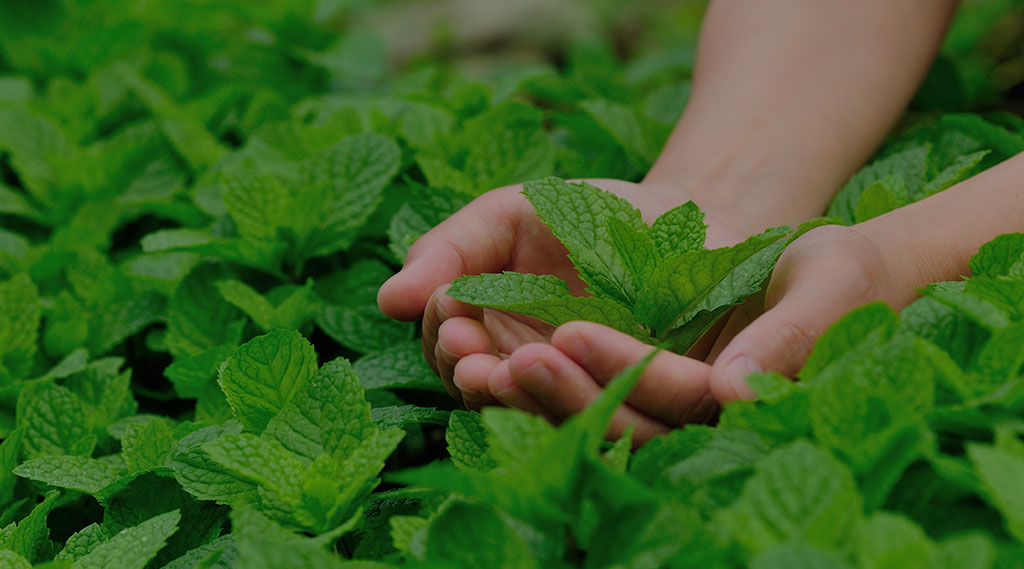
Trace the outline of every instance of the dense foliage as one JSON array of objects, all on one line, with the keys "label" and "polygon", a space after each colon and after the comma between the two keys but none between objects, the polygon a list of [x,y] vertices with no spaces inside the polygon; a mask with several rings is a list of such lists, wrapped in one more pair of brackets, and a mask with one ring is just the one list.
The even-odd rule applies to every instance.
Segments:
[{"label": "dense foliage", "polygon": [[[877,304],[852,312],[822,338],[796,383],[768,373],[751,378],[761,400],[728,405],[716,427],[688,426],[632,452],[628,440],[602,441],[610,415],[638,377],[640,367],[622,375],[589,410],[558,427],[514,410],[457,411],[421,357],[414,325],[387,320],[375,306],[376,291],[420,235],[474,196],[492,187],[549,176],[638,178],[649,167],[685,102],[693,45],[659,28],[623,62],[600,34],[558,50],[559,64],[495,61],[482,72],[464,73],[457,58],[437,55],[392,71],[380,40],[353,23],[366,7],[352,1],[289,2],[54,0],[0,3],[0,544],[0,567],[101,568],[476,567],[973,567],[1024,568],[1024,236],[1003,236],[981,249],[965,282],[935,284],[900,316]],[[850,224],[929,195],[1024,149],[1024,122],[1011,113],[931,115],[997,101],[1007,75],[978,43],[1003,6],[990,2],[963,14],[904,127],[841,191],[828,214]],[[624,207],[601,244],[653,243],[657,264],[675,262],[670,249],[689,242],[692,259],[712,255],[672,218],[649,229]],[[768,252],[741,286],[699,310],[714,312],[733,303],[761,280],[784,238],[781,230],[763,238]],[[680,321],[676,297],[637,311],[660,334]],[[584,264],[594,242],[581,238],[567,217],[554,229]],[[658,270],[634,264],[622,271],[636,291]],[[636,310],[642,297],[609,285],[607,295]],[[673,26],[693,21],[691,8],[664,19]],[[584,197],[584,189],[548,179],[546,185]],[[679,216],[700,225],[698,211],[683,207]]]}]

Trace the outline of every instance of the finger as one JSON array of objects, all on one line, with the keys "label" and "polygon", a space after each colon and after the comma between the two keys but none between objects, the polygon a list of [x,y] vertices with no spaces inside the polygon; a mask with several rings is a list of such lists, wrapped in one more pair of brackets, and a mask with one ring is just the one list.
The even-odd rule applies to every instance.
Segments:
[{"label": "finger", "polygon": [[459,391],[461,399],[467,409],[476,411],[485,406],[501,404],[498,400],[491,395],[488,386],[488,379],[494,368],[503,360],[488,354],[472,354],[459,360],[453,370],[453,384]]},{"label": "finger", "polygon": [[[589,376],[586,371],[557,349],[547,344],[528,344],[515,351],[509,359],[509,371],[512,379],[543,406],[546,411],[559,420],[563,420],[586,409],[600,394],[602,387]],[[670,430],[668,426],[627,405],[623,405],[616,411],[607,434],[613,438],[620,436],[630,424],[634,426],[634,441],[644,441]]]},{"label": "finger", "polygon": [[507,264],[515,245],[515,220],[518,212],[516,203],[527,201],[506,198],[504,194],[517,193],[517,188],[509,187],[489,192],[461,209],[418,239],[409,250],[402,269],[382,285],[378,293],[378,305],[385,314],[395,319],[411,321],[421,317],[432,292],[438,287],[463,275],[498,271]]},{"label": "finger", "polygon": [[[663,351],[656,355],[648,365],[634,389],[627,398],[629,405],[671,426],[681,426],[687,423],[710,421],[717,412],[717,405],[710,395],[710,366],[698,360]],[[600,385],[606,385],[626,368],[643,360],[653,350],[651,346],[605,326],[587,322],[572,322],[559,327],[552,336],[552,345],[571,359]]]},{"label": "finger", "polygon": [[472,318],[456,317],[444,321],[438,329],[438,339],[434,351],[434,356],[437,366],[436,370],[451,394],[454,388],[452,381],[454,368],[460,359],[472,354],[481,353],[498,356],[487,331],[482,323]]},{"label": "finger", "polygon": [[489,390],[492,396],[506,406],[516,408],[537,415],[545,417],[550,423],[559,424],[559,419],[547,411],[542,404],[531,395],[511,377],[508,359],[502,361],[492,369],[488,382]]},{"label": "finger", "polygon": [[439,328],[444,321],[453,318],[468,318],[482,321],[483,317],[482,309],[458,301],[444,294],[448,288],[449,284],[442,284],[436,288],[428,301],[422,324],[422,344],[424,355],[428,363],[436,372],[440,373],[435,355]]}]

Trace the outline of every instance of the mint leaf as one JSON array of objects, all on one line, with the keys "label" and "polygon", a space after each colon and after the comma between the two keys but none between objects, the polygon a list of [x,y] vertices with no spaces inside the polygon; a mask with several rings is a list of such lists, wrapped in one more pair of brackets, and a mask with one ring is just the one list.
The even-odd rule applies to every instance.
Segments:
[{"label": "mint leaf", "polygon": [[216,501],[225,504],[254,501],[257,487],[248,480],[230,472],[214,460],[201,449],[205,442],[213,440],[225,433],[236,434],[242,430],[237,423],[230,427],[212,426],[201,429],[183,437],[176,446],[171,465],[175,478],[184,490],[199,499]]},{"label": "mint leaf", "polygon": [[879,512],[861,524],[856,533],[855,542],[855,553],[860,567],[877,568],[920,568],[933,567],[931,560],[932,544],[921,528],[911,520],[885,512]]},{"label": "mint leaf", "polygon": [[597,322],[634,336],[639,336],[641,331],[627,308],[612,300],[595,297],[576,297],[571,294],[566,283],[551,275],[538,275],[507,272],[500,274],[487,274],[463,277],[453,282],[446,294],[461,301],[484,307],[516,312],[532,316],[555,326],[574,320],[586,320]]},{"label": "mint leaf", "polygon": [[98,524],[94,523],[85,527],[68,538],[63,549],[55,556],[55,561],[62,561],[64,560],[72,562],[90,553],[95,547],[108,540],[110,537],[109,533]]},{"label": "mint leaf", "polygon": [[979,276],[994,277],[1007,276],[1017,278],[1024,278],[1024,233],[1013,233],[1000,236],[981,246],[978,253],[972,257],[969,263],[972,276]]},{"label": "mint leaf", "polygon": [[803,381],[810,381],[820,375],[824,369],[834,362],[838,362],[848,353],[861,353],[887,341],[892,337],[900,323],[899,318],[893,310],[884,303],[876,302],[852,311],[830,326],[817,340],[812,351],[798,375]]},{"label": "mint leaf", "polygon": [[237,419],[249,428],[258,432],[263,430],[274,415],[312,380],[316,373],[316,355],[311,345],[296,331],[276,330],[268,334],[253,339],[242,346],[227,361],[220,373],[219,382]]},{"label": "mint leaf", "polygon": [[861,500],[849,470],[829,454],[804,441],[799,441],[793,445],[775,450],[757,464],[755,475],[748,480],[738,500],[718,514],[717,519],[729,529],[734,539],[753,552],[765,551],[793,540],[800,540],[823,549],[837,549],[842,547],[861,516]]},{"label": "mint leaf", "polygon": [[441,425],[447,425],[450,411],[428,407],[422,407],[415,405],[394,405],[392,406],[379,407],[372,409],[371,414],[373,421],[378,428],[384,429],[422,423]]},{"label": "mint leaf", "polygon": [[633,283],[616,251],[604,220],[609,217],[619,218],[629,226],[641,230],[646,230],[646,226],[635,208],[625,200],[586,183],[574,184],[555,178],[546,178],[524,184],[523,192],[529,199],[540,217],[566,247],[581,279],[589,285],[588,291],[627,304],[635,295],[637,283]]},{"label": "mint leaf", "polygon": [[132,472],[139,472],[166,466],[170,458],[174,443],[173,433],[166,420],[159,418],[154,418],[141,425],[129,425],[122,440],[122,453],[127,469]]},{"label": "mint leaf", "polygon": [[266,298],[241,281],[231,279],[216,282],[216,286],[221,295],[225,300],[239,309],[252,319],[262,330],[267,331],[274,327],[274,308]]},{"label": "mint leaf", "polygon": [[167,539],[176,531],[180,516],[179,512],[175,510],[155,517],[134,527],[123,530],[106,541],[95,546],[86,554],[76,559],[73,564],[73,569],[109,569],[115,567],[119,569],[143,569],[165,544]]},{"label": "mint leaf", "polygon": [[283,528],[251,508],[241,506],[232,510],[232,519],[233,533],[238,550],[239,564],[250,569],[276,569],[282,567],[301,567],[309,569],[332,569],[344,567],[337,557],[326,550],[315,540],[303,537]]},{"label": "mint leaf", "polygon": [[52,383],[44,383],[23,389],[19,397],[18,414],[19,422],[23,430],[25,454],[30,457],[59,454],[85,455],[90,453],[96,441],[95,435],[91,432],[84,405],[80,398],[66,388]]},{"label": "mint leaf", "polygon": [[227,433],[202,444],[202,451],[227,471],[260,486],[261,490],[271,491],[275,500],[281,500],[290,505],[297,504],[300,492],[299,482],[303,479],[307,464],[275,441],[268,440],[246,433],[233,434]]},{"label": "mint leaf", "polygon": [[493,108],[469,122],[466,128],[466,137],[472,141],[463,171],[467,178],[465,184],[451,187],[471,195],[477,195],[490,189],[522,182],[551,174],[553,169],[553,145],[549,134],[543,129],[544,114],[533,107],[517,102],[507,102]]},{"label": "mint leaf", "polygon": [[367,354],[355,361],[353,367],[364,389],[385,389],[396,388],[425,390],[443,392],[443,386],[437,376],[425,362],[419,340],[397,343],[381,351]]},{"label": "mint leaf", "polygon": [[391,139],[378,135],[357,135],[345,138],[315,157],[306,164],[303,182],[308,185],[307,193],[312,199],[309,205],[319,206],[310,211],[296,213],[318,215],[318,229],[306,247],[307,256],[319,256],[348,248],[355,237],[356,230],[364,224],[377,206],[385,186],[396,173],[400,165],[401,151]]},{"label": "mint leaf", "polygon": [[0,382],[8,383],[13,380],[22,378],[27,375],[32,366],[36,352],[37,340],[41,317],[41,308],[36,287],[27,274],[19,274],[0,284]]},{"label": "mint leaf", "polygon": [[19,521],[12,532],[4,534],[0,543],[4,549],[8,549],[29,560],[37,560],[41,549],[46,545],[49,539],[50,532],[46,521],[49,514],[58,504],[59,492],[53,491],[47,493],[42,502],[34,506],[29,514],[23,519]]},{"label": "mint leaf", "polygon": [[669,210],[660,216],[652,224],[650,234],[662,257],[667,258],[690,251],[695,251],[703,248],[706,237],[706,226],[704,222],[704,214],[697,205],[690,201]]},{"label": "mint leaf", "polygon": [[240,344],[244,320],[240,311],[217,294],[215,283],[227,277],[226,271],[215,265],[201,265],[182,281],[171,297],[167,307],[167,332],[165,341],[170,352],[176,357],[196,355],[215,346]]},{"label": "mint leaf", "polygon": [[851,178],[839,191],[831,203],[827,212],[827,216],[840,218],[846,225],[856,223],[855,208],[862,192],[876,182],[889,179],[888,184],[892,184],[892,178],[901,180],[910,195],[915,195],[925,180],[929,154],[931,150],[931,145],[922,145],[905,149],[876,160],[856,173]]},{"label": "mint leaf", "polygon": [[78,456],[62,455],[58,456],[48,456],[27,460],[14,469],[14,474],[53,486],[75,490],[103,498],[117,489],[116,485],[125,474],[124,467],[116,463]]},{"label": "mint leaf", "polygon": [[[500,515],[489,506],[456,502],[452,504],[432,520],[427,530],[426,545],[426,561],[442,562],[451,567],[467,568],[490,567],[539,567],[536,557],[526,544]],[[491,547],[479,547],[479,543],[489,543]]]},{"label": "mint leaf", "polygon": [[322,403],[321,415],[324,451],[339,459],[348,456],[363,442],[371,438],[378,430],[373,421],[370,412],[370,406],[365,400],[362,388],[349,362],[341,357],[324,365],[320,370],[314,384],[313,399]]},{"label": "mint leaf", "polygon": [[5,550],[0,550],[0,569],[32,569],[32,564],[22,556],[13,551]]},{"label": "mint leaf", "polygon": [[480,414],[456,410],[451,413],[445,436],[448,450],[454,464],[462,470],[487,470],[494,467],[495,461],[489,454],[487,436]]},{"label": "mint leaf", "polygon": [[173,385],[178,396],[184,398],[198,398],[206,386],[216,378],[220,366],[235,350],[233,346],[222,345],[212,347],[195,355],[177,358],[164,370],[164,374]]},{"label": "mint leaf", "polygon": [[907,203],[901,178],[888,178],[873,183],[863,190],[858,198],[854,212],[854,218],[858,224],[903,206]]},{"label": "mint leaf", "polygon": [[836,552],[818,548],[813,546],[797,542],[792,544],[787,544],[770,549],[752,558],[749,565],[750,569],[854,569],[854,566],[847,562],[844,556]]},{"label": "mint leaf", "polygon": [[972,444],[967,447],[968,454],[982,483],[986,496],[1004,517],[1010,533],[1019,540],[1024,540],[1024,485],[1024,454],[1008,449],[978,444]]},{"label": "mint leaf", "polygon": [[789,228],[774,228],[732,247],[688,252],[663,262],[639,291],[636,312],[638,318],[653,329],[659,337],[665,338],[669,332],[682,326],[697,316],[700,311],[719,312],[722,308],[738,304],[744,297],[757,291],[770,272],[786,244],[782,238],[789,233]]}]

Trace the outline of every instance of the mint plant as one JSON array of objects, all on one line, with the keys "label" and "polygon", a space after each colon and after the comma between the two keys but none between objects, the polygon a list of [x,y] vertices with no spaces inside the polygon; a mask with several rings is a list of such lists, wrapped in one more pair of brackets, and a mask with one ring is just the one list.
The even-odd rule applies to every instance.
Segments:
[{"label": "mint plant", "polygon": [[[590,320],[683,354],[724,314],[760,288],[787,244],[792,240],[793,231],[787,227],[771,228],[736,245],[714,249],[704,248],[706,227],[703,213],[692,201],[669,210],[648,227],[637,210],[625,200],[586,183],[573,184],[554,177],[526,183],[523,191],[541,218],[568,249],[570,258],[591,296],[573,296],[567,283],[553,276],[509,272],[462,277],[454,282],[446,294],[473,305],[526,314],[556,326],[572,320]],[[806,223],[798,233],[820,222]]]}]

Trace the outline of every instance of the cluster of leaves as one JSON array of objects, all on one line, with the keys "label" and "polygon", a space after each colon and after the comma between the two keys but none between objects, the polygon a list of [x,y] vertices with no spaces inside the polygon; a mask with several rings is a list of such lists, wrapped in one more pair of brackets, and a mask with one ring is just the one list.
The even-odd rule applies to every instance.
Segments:
[{"label": "cluster of leaves", "polygon": [[392,517],[394,543],[414,560],[446,562],[452,567],[741,567],[769,568],[1020,567],[1024,556],[1024,529],[1020,499],[1024,484],[1024,423],[1020,420],[1024,393],[1024,234],[1011,234],[987,244],[971,262],[972,277],[965,282],[936,284],[899,316],[883,304],[868,305],[845,316],[820,339],[796,382],[771,373],[749,378],[761,399],[727,406],[716,428],[691,426],[652,441],[630,458],[627,439],[601,449],[600,438],[618,399],[624,398],[640,367],[621,375],[589,410],[556,429],[537,417],[505,409],[485,409],[481,415],[453,412],[447,434],[452,463],[402,473],[397,479],[438,490],[448,498],[415,517]]},{"label": "cluster of leaves", "polygon": [[[797,385],[766,375],[757,382],[763,400],[730,406],[717,429],[693,427],[653,442],[633,456],[626,438],[608,447],[601,442],[607,420],[640,371],[631,370],[588,412],[558,428],[516,411],[456,412],[422,357],[413,325],[387,320],[375,306],[376,293],[416,238],[483,190],[545,176],[637,178],[649,167],[685,103],[692,48],[657,50],[623,64],[599,43],[571,46],[562,66],[520,65],[472,78],[437,60],[387,74],[385,53],[369,34],[347,26],[356,3],[327,1],[61,0],[0,3],[0,550],[0,567],[111,568],[645,567],[850,565],[1011,567],[1021,556],[1020,368],[1022,243],[1007,237],[983,250],[970,282],[935,285],[900,318],[876,306],[851,316],[826,337]],[[570,298],[556,283],[538,279],[531,309],[563,315],[566,305],[646,325],[643,335],[682,346],[706,320],[758,284],[787,238],[780,228],[731,249],[705,251],[699,211],[684,205],[650,228],[619,201],[548,178],[540,186],[579,200],[570,211],[549,203],[547,215],[601,301]],[[835,214],[851,222],[946,186],[1017,151],[1022,127],[1012,116],[956,115],[925,123],[897,139],[844,190]],[[663,283],[664,298],[640,290],[648,277],[691,262],[737,264],[710,279]],[[601,228],[590,237],[569,229],[576,215],[589,215]],[[607,201],[607,213],[586,213]]]},{"label": "cluster of leaves", "polygon": [[818,223],[810,222],[793,234],[789,227],[773,228],[728,248],[706,249],[704,215],[692,201],[669,210],[648,226],[630,202],[588,184],[572,184],[556,178],[524,183],[524,192],[543,221],[568,249],[570,258],[591,296],[572,296],[567,283],[551,275],[538,275],[509,272],[462,277],[454,282],[446,294],[469,304],[527,314],[556,326],[572,320],[595,321],[679,353],[686,353],[717,319],[749,295],[758,291],[787,244],[797,235]]}]

